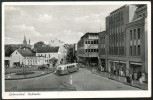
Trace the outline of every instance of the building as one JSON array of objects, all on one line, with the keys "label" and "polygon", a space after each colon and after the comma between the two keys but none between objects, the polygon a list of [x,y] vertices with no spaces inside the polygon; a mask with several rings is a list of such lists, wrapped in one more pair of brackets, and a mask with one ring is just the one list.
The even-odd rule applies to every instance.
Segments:
[{"label": "building", "polygon": [[99,36],[99,56],[100,66],[106,66],[105,70],[111,73],[117,72],[115,73],[122,76],[128,76],[133,73],[133,70],[137,72],[141,71],[143,75],[143,81],[147,81],[147,54],[147,22],[146,18],[147,12],[147,6],[145,5],[125,5],[110,13],[110,15],[106,17],[106,31],[100,33]]},{"label": "building", "polygon": [[67,50],[66,50],[64,42],[61,41],[55,38],[52,38],[49,43],[49,46],[52,47],[59,47],[60,49],[61,55],[61,57],[64,61],[64,57],[65,58],[67,54]]},{"label": "building", "polygon": [[34,55],[31,50],[27,49],[18,49],[14,51],[10,56],[10,67],[19,66],[25,64],[24,59],[25,57],[29,57],[34,56]]},{"label": "building", "polygon": [[143,80],[144,81],[148,81],[148,63],[146,62],[148,62],[147,58],[148,60],[148,56],[147,53],[148,55],[147,36],[148,36],[147,29],[148,28],[147,25],[147,5],[141,5],[143,6],[138,6],[138,7],[135,12],[136,15],[133,21],[127,24],[126,29],[126,33],[127,37],[126,42],[126,47],[127,51],[126,54],[128,59],[129,67],[129,73],[131,74],[133,71],[138,72],[142,72]]},{"label": "building", "polygon": [[106,32],[107,31],[104,31],[99,33],[98,45],[98,49],[99,53],[98,51],[99,59],[99,66],[104,68],[104,71],[106,71],[107,62],[108,50],[108,43],[107,39],[108,41],[108,36]]},{"label": "building", "polygon": [[60,47],[38,47],[36,51],[36,57],[43,57],[44,59],[43,64],[51,65],[50,64],[50,59],[54,57],[54,58],[58,59],[58,63],[56,64],[60,64],[60,62],[62,59],[60,49]]},{"label": "building", "polygon": [[83,63],[87,65],[97,65],[98,63],[98,33],[88,33],[84,34],[78,42],[77,47],[77,61]]}]

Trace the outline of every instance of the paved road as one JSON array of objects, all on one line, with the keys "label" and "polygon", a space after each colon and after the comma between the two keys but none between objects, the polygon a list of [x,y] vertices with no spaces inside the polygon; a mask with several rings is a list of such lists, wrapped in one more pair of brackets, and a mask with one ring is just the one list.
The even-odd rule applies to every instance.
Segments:
[{"label": "paved road", "polygon": [[[135,88],[113,80],[105,78],[95,74],[91,73],[91,71],[83,68],[79,68],[81,69],[77,72],[72,73],[68,75],[58,76],[57,75],[52,73],[47,75],[35,78],[19,80],[7,80],[5,81],[6,87],[5,85],[6,91],[39,91],[37,90],[44,91],[62,91],[71,90],[86,91],[103,90],[140,90],[137,88]],[[69,86],[70,83],[72,83],[72,86]],[[75,89],[73,88],[74,86],[75,88]]]}]

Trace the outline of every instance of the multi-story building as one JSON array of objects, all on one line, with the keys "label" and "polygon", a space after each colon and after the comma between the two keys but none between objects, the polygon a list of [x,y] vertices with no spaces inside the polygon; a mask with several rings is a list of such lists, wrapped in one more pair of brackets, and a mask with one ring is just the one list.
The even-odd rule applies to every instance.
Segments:
[{"label": "multi-story building", "polygon": [[126,37],[127,35],[126,44],[126,50],[127,50],[126,54],[128,59],[129,69],[129,73],[132,73],[133,71],[138,72],[142,72],[143,80],[146,81],[148,80],[148,62],[147,64],[148,60],[147,61],[148,57],[148,52],[146,51],[148,51],[147,47],[148,49],[147,43],[148,45],[147,40],[148,40],[147,37],[148,33],[147,32],[147,5],[141,5],[143,6],[138,6],[138,7],[135,12],[135,17],[133,21],[127,24],[126,29]]},{"label": "multi-story building", "polygon": [[77,61],[80,62],[81,62],[87,65],[93,65],[98,64],[98,33],[87,33],[83,35],[79,41],[77,45],[77,51],[78,49],[77,54]]},{"label": "multi-story building", "polygon": [[118,75],[127,76],[129,76],[133,71],[138,72],[140,71],[143,75],[143,81],[147,81],[147,33],[147,19],[146,21],[147,6],[139,5],[125,5],[121,7],[110,13],[110,15],[106,17],[106,32],[103,32],[99,34],[99,50],[99,58],[101,62],[101,66],[104,61],[106,66],[106,71],[113,73],[116,71]]},{"label": "multi-story building", "polygon": [[99,37],[98,44],[99,42],[98,47],[98,49],[99,53],[98,51],[99,59],[99,63],[100,67],[103,67],[105,72],[106,70],[107,63],[106,60],[107,62],[108,50],[108,44],[107,39],[108,41],[108,36],[106,32],[107,31],[104,31],[99,33]]}]

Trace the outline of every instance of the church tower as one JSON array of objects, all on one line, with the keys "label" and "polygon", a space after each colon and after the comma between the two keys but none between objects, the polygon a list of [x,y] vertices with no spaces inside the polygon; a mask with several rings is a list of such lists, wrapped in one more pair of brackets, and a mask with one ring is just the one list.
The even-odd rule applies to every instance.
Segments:
[{"label": "church tower", "polygon": [[24,35],[24,39],[23,44],[25,47],[27,44],[26,37]]}]

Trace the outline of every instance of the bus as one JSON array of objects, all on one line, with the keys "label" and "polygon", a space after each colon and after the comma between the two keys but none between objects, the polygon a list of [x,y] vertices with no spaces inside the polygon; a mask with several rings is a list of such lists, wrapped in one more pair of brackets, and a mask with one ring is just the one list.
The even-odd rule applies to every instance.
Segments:
[{"label": "bus", "polygon": [[75,72],[79,70],[78,64],[76,63],[71,63],[73,64],[69,64],[61,65],[57,66],[56,71],[57,74],[59,75],[66,74],[70,74],[71,72]]}]

